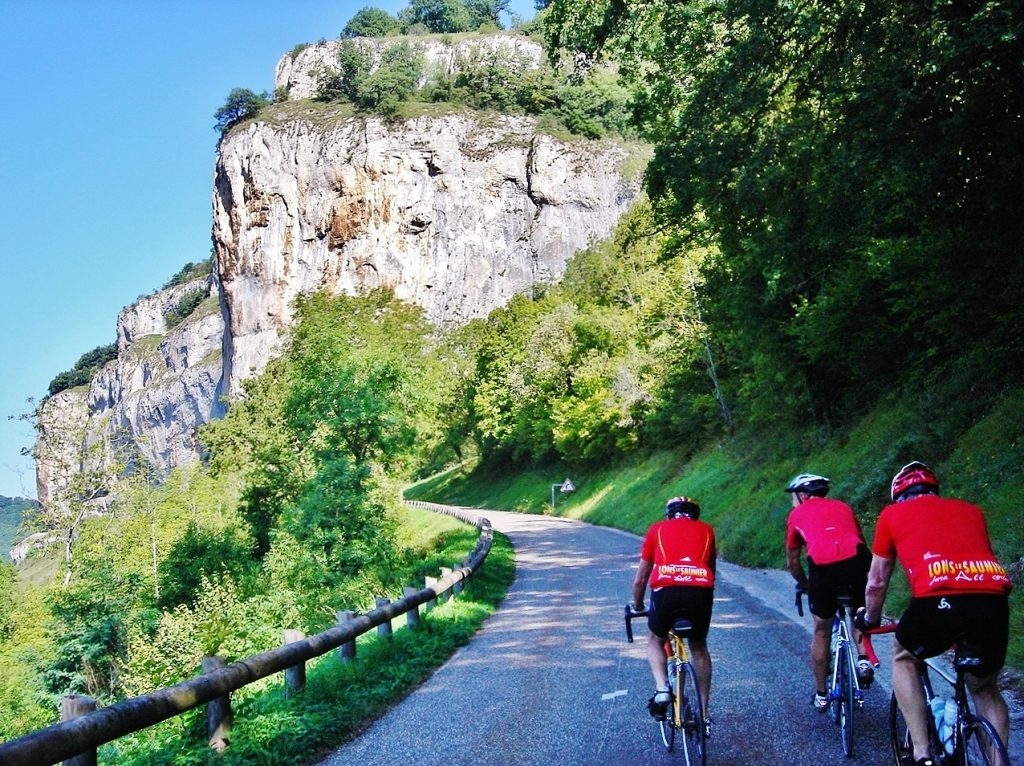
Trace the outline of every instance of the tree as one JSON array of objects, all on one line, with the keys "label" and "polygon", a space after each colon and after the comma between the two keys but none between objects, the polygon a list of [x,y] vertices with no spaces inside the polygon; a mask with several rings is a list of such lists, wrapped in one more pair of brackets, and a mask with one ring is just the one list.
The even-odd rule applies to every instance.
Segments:
[{"label": "tree", "polygon": [[271,100],[267,94],[257,94],[249,89],[241,88],[233,88],[229,94],[224,104],[214,114],[216,122],[214,127],[223,135],[232,127],[245,120],[254,117],[261,109],[269,104]]},{"label": "tree", "polygon": [[421,25],[429,32],[436,33],[455,33],[468,31],[473,28],[471,15],[464,0],[411,0],[410,4],[400,12],[399,17],[405,28]]},{"label": "tree", "polygon": [[382,9],[367,6],[361,9],[348,21],[342,31],[341,36],[346,38],[357,37],[382,37],[397,34],[400,28],[398,20]]}]

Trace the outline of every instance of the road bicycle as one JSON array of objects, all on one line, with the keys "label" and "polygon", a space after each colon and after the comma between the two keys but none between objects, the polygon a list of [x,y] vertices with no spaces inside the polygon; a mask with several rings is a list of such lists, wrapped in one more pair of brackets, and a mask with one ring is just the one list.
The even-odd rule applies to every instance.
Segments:
[{"label": "road bicycle", "polygon": [[[953,672],[941,667],[933,657],[919,665],[918,676],[929,711],[940,708],[943,696],[937,692],[933,679],[941,680],[942,687],[947,686],[955,706],[955,716],[939,720],[931,713],[927,716],[930,747],[935,763],[941,766],[1011,766],[1006,748],[991,722],[973,712],[969,701],[964,674],[983,662],[966,646],[959,642],[953,646]],[[890,702],[890,732],[895,766],[907,766],[914,763],[912,740],[894,693]],[[891,623],[867,630],[865,634],[893,633],[897,624]]]},{"label": "road bicycle", "polygon": [[[703,696],[684,640],[692,633],[692,621],[686,618],[677,618],[669,631],[664,646],[666,657],[668,683],[672,696],[671,707],[659,721],[661,739],[667,752],[674,751],[677,734],[681,735],[681,750],[687,766],[706,766],[707,752],[707,733],[702,701]],[[633,642],[631,619],[648,616],[648,610],[634,611],[629,603],[625,608],[625,621],[627,640]]]},{"label": "road bicycle", "polygon": [[[841,743],[844,755],[852,758],[854,750],[854,734],[856,711],[863,707],[864,694],[867,684],[862,688],[857,672],[858,653],[854,636],[851,611],[852,599],[851,595],[839,595],[837,599],[837,607],[833,622],[830,641],[831,669],[827,679],[827,693],[829,717],[839,728]],[[804,593],[798,584],[796,590],[796,604],[799,615],[803,616],[802,597]]]}]

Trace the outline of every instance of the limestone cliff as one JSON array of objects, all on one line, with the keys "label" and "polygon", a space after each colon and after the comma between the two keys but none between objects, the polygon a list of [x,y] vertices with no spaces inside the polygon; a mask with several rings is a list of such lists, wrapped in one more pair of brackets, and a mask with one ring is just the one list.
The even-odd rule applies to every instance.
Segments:
[{"label": "limestone cliff", "polygon": [[529,117],[450,114],[392,124],[376,118],[348,118],[324,125],[299,119],[277,124],[259,121],[229,134],[222,143],[216,165],[213,234],[229,330],[226,350],[230,388],[265,364],[291,317],[292,302],[298,294],[317,289],[353,293],[364,287],[389,286],[401,298],[423,307],[429,320],[444,326],[484,316],[533,284],[558,280],[569,257],[592,241],[606,236],[639,192],[639,178],[625,178],[622,168],[630,153],[618,142],[564,141],[539,132]]},{"label": "limestone cliff", "polygon": [[[118,358],[99,372],[87,388],[53,396],[42,409],[36,480],[42,502],[90,460],[116,465],[113,445],[132,443],[160,473],[197,459],[196,428],[223,413],[222,398],[238,391],[241,380],[261,371],[276,352],[297,295],[320,289],[351,294],[368,287],[388,286],[401,298],[421,306],[431,321],[448,326],[483,316],[533,285],[558,280],[571,254],[607,234],[641,191],[632,149],[620,142],[560,139],[539,130],[534,118],[436,109],[432,115],[392,122],[294,100],[311,86],[311,72],[332,50],[326,42],[281,60],[277,76],[293,97],[229,132],[221,141],[214,171],[213,208],[214,273],[208,282],[184,284],[148,296],[121,311],[117,322]],[[197,286],[208,291],[208,299],[179,326],[167,326],[167,313]],[[522,38],[475,38],[479,51],[510,44],[528,62],[537,60],[540,50]],[[467,54],[436,46],[436,65],[449,66]]]},{"label": "limestone cliff", "polygon": [[[158,473],[194,461],[200,452],[195,437],[198,426],[223,414],[222,389],[224,326],[215,279],[206,278],[161,290],[123,309],[117,319],[118,358],[104,366],[87,386],[60,392],[46,401],[39,410],[39,432],[35,448],[38,498],[45,505],[53,501],[77,473],[118,468],[126,458],[121,448],[131,444]],[[167,316],[183,298],[199,290],[208,297],[180,324],[169,328]]]}]

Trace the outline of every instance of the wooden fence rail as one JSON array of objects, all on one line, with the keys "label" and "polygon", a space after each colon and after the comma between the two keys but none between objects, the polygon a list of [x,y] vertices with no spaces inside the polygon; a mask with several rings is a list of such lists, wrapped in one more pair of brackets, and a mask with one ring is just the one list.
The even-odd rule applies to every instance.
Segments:
[{"label": "wooden fence rail", "polygon": [[408,505],[454,516],[479,528],[481,533],[476,545],[461,566],[444,575],[432,586],[408,594],[403,598],[383,605],[320,633],[235,662],[173,686],[113,704],[0,744],[0,763],[4,766],[46,766],[79,756],[95,759],[96,748],[123,736],[143,729],[205,704],[224,699],[232,692],[270,675],[303,665],[307,661],[350,643],[357,637],[404,614],[417,610],[420,605],[434,601],[449,591],[453,592],[482,565],[491,547],[492,533],[490,521],[464,509],[407,500]]}]

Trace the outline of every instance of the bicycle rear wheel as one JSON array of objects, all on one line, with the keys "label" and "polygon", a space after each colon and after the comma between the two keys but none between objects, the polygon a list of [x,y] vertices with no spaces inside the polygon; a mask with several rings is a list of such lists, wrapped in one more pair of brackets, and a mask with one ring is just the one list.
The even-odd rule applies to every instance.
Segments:
[{"label": "bicycle rear wheel", "polygon": [[706,766],[706,732],[704,724],[704,713],[694,668],[687,662],[684,666],[685,671],[680,678],[680,700],[683,706],[682,714],[683,744],[685,760],[688,766]]},{"label": "bicycle rear wheel", "polygon": [[673,695],[664,719],[659,722],[661,737],[666,751],[671,752],[674,747],[676,728],[675,724],[679,685],[678,670],[674,659],[667,659],[667,674],[669,689]]},{"label": "bicycle rear wheel", "polygon": [[851,659],[849,655],[849,647],[844,644],[838,648],[838,698],[835,702],[839,709],[839,722],[842,748],[845,755],[849,757],[853,755],[853,742],[855,711],[855,698],[854,681],[851,674]]},{"label": "bicycle rear wheel", "polygon": [[1004,744],[990,722],[985,718],[973,716],[965,726],[963,743],[964,753],[963,766],[1009,766],[1010,762]]}]

